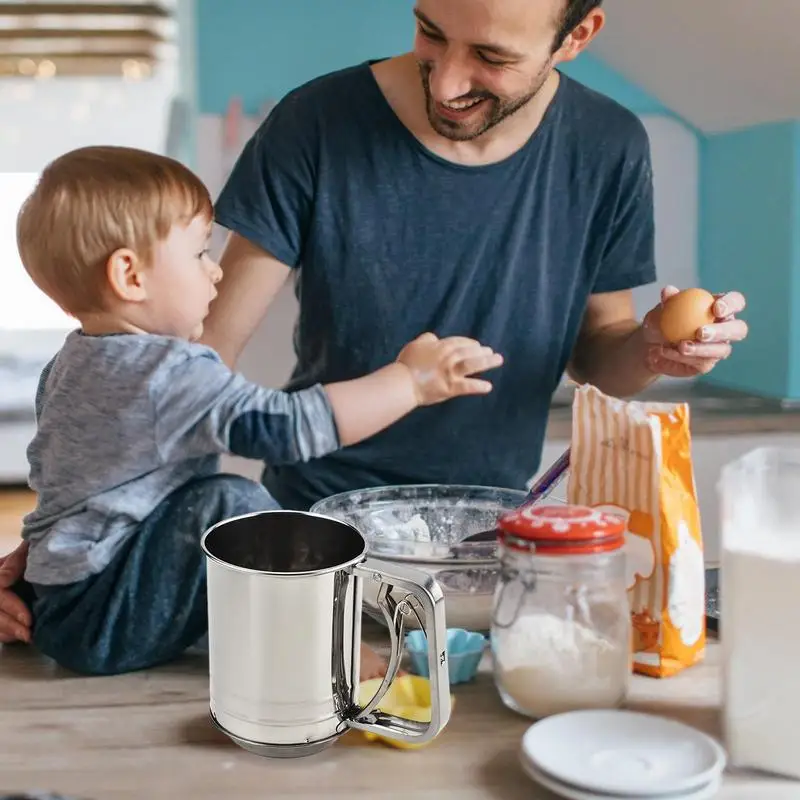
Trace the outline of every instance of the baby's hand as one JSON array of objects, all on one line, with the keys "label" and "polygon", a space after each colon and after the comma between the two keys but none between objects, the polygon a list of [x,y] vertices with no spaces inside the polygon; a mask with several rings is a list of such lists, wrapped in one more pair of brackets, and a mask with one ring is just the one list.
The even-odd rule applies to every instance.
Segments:
[{"label": "baby's hand", "polygon": [[406,345],[396,359],[410,370],[416,395],[420,405],[432,405],[457,396],[487,394],[493,389],[489,381],[467,377],[500,366],[504,359],[489,347],[485,347],[475,340],[464,337],[448,337],[440,340],[434,333],[425,333]]}]

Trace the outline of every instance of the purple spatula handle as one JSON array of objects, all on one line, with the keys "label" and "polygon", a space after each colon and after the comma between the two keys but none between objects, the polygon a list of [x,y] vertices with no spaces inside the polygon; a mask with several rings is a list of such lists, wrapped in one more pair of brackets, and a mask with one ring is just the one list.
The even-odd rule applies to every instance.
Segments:
[{"label": "purple spatula handle", "polygon": [[566,473],[569,467],[570,459],[570,448],[568,448],[540,477],[531,488],[527,496],[520,507],[525,507],[545,499],[554,490]]},{"label": "purple spatula handle", "polygon": [[[518,508],[524,508],[546,498],[557,486],[568,470],[570,459],[570,449],[567,449],[546,471],[534,484],[526,497]],[[458,558],[461,552],[460,546],[463,545],[488,542],[495,543],[497,538],[497,529],[493,528],[470,535],[464,538],[460,544],[451,548],[451,556]]]}]

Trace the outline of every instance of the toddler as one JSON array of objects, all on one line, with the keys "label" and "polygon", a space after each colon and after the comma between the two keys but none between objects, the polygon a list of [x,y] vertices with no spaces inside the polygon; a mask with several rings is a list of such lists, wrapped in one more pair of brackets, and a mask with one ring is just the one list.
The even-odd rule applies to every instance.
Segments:
[{"label": "toddler", "polygon": [[[257,386],[227,368],[215,352],[197,342],[223,272],[207,252],[213,212],[208,190],[190,170],[172,159],[130,148],[92,147],[72,151],[50,163],[19,213],[17,235],[22,262],[36,285],[79,322],[41,375],[35,402],[37,432],[28,450],[31,486],[38,494],[37,506],[24,520],[23,537],[30,544],[25,577],[35,592],[33,642],[63,667],[87,674],[114,674],[166,663],[203,639],[207,629],[205,562],[198,542],[206,529],[225,518],[278,506],[261,484],[218,472],[218,455],[225,452],[278,464],[309,460],[370,437],[418,407],[491,390],[491,383],[470,376],[501,365],[501,357],[472,339],[424,334],[404,347],[394,362],[364,377],[289,393]],[[361,652],[364,678],[379,672],[373,653]]]}]

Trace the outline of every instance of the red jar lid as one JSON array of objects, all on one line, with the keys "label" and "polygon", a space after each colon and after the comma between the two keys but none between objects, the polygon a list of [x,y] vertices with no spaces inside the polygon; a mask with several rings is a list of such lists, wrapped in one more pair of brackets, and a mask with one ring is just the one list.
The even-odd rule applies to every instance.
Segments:
[{"label": "red jar lid", "polygon": [[531,506],[506,513],[498,519],[499,539],[503,544],[514,549],[526,550],[545,555],[577,555],[615,551],[623,546],[626,526],[625,520],[620,516],[585,506],[557,504]]}]

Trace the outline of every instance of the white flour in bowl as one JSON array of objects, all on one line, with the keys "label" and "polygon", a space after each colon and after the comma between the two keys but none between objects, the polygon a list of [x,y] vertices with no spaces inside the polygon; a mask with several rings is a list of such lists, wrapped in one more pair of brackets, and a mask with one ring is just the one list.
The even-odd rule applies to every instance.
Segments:
[{"label": "white flour in bowl", "polygon": [[374,514],[371,519],[372,527],[371,534],[385,540],[419,542],[431,542],[431,535],[429,527],[425,521],[419,513],[414,513],[410,518],[403,520],[392,511]]},{"label": "white flour in bowl", "polygon": [[584,624],[545,613],[535,613],[519,617],[510,628],[493,630],[492,641],[495,664],[495,677],[498,687],[519,711],[535,719],[571,710],[614,707],[624,699],[630,672],[630,651],[623,644],[604,637]]}]

